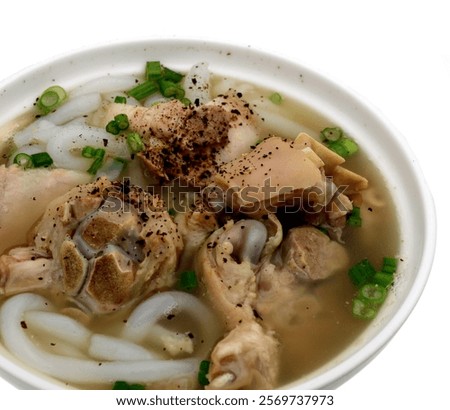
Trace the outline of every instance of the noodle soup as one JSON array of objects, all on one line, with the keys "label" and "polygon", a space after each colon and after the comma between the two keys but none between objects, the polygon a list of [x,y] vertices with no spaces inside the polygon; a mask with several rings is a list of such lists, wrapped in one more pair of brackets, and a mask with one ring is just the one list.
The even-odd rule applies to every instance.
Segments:
[{"label": "noodle soup", "polygon": [[4,348],[28,366],[67,385],[82,388],[142,388],[272,389],[308,376],[349,347],[377,314],[392,286],[401,257],[397,214],[382,174],[358,145],[358,135],[349,135],[339,125],[282,92],[214,73],[204,61],[182,73],[165,66],[165,61],[150,61],[139,75],[107,75],[73,88],[47,88],[29,114],[3,127],[2,199],[0,277],[0,334]]}]

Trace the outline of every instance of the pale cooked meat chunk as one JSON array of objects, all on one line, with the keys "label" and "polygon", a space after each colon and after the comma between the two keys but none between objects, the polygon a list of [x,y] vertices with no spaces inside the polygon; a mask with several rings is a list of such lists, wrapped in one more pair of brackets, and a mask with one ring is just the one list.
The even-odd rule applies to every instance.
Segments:
[{"label": "pale cooked meat chunk", "polygon": [[90,178],[89,174],[62,169],[44,169],[44,168],[24,170],[17,166],[6,167],[2,165],[0,169],[0,254],[12,246],[25,245],[28,241],[27,234],[44,212],[49,202],[79,184],[87,183]]},{"label": "pale cooked meat chunk", "polygon": [[271,332],[265,331],[257,322],[246,322],[238,326],[226,335],[215,347],[211,355],[211,365],[208,377],[210,382],[206,389],[272,389],[276,384],[279,371],[278,347],[279,343]]}]

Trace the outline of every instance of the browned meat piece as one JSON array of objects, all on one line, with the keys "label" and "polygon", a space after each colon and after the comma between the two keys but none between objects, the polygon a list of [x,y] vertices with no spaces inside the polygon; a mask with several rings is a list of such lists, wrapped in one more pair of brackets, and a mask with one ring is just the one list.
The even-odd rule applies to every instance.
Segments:
[{"label": "browned meat piece", "polygon": [[146,149],[138,155],[147,169],[154,175],[167,181],[179,178],[193,185],[206,183],[222,162],[232,159],[249,150],[252,145],[259,139],[254,124],[254,115],[248,105],[236,96],[220,96],[206,104],[198,106],[186,106],[177,100],[165,102],[149,107],[134,107],[121,104],[110,104],[102,115],[97,115],[94,120],[103,126],[116,115],[120,113],[128,114],[131,129],[140,133]]},{"label": "browned meat piece", "polygon": [[[39,287],[49,287],[57,292],[62,292],[95,313],[107,313],[120,308],[137,298],[143,297],[151,292],[171,286],[176,282],[175,272],[182,246],[182,241],[176,226],[158,198],[146,193],[139,188],[125,184],[111,182],[105,179],[99,179],[94,183],[78,186],[51,203],[37,227],[32,246],[26,249],[27,255],[16,250],[0,258],[0,277],[4,293],[9,294],[30,288],[30,282]],[[34,266],[37,259],[50,268],[35,271]]]},{"label": "browned meat piece", "polygon": [[294,147],[294,142],[275,137],[270,137],[262,142],[250,152],[232,161],[221,166],[213,181],[221,189],[228,194],[228,204],[236,211],[252,215],[257,215],[275,211],[277,207],[290,204],[308,195],[309,200],[321,201],[325,190],[325,179],[320,168],[323,164],[312,151],[305,152]]},{"label": "browned meat piece", "polygon": [[282,243],[280,250],[282,265],[282,269],[286,270],[301,280],[313,281],[325,279],[345,267],[348,262],[348,257],[346,249],[340,244],[332,240],[325,234],[313,227],[300,227],[291,229]]}]

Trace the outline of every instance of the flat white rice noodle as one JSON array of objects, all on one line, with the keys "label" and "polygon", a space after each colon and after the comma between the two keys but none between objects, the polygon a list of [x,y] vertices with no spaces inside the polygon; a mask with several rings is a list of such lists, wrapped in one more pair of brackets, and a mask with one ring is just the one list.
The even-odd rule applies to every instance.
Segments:
[{"label": "flat white rice noodle", "polygon": [[99,334],[94,334],[91,338],[88,352],[91,357],[98,360],[109,360],[107,361],[122,360],[130,361],[137,360],[159,359],[158,355],[130,341],[111,336]]},{"label": "flat white rice noodle", "polygon": [[200,63],[193,65],[189,71],[184,78],[182,83],[186,93],[184,97],[188,98],[193,104],[197,99],[200,104],[206,103],[211,100],[210,71],[209,71],[208,64],[204,62],[200,62]]},{"label": "flat white rice noodle", "polygon": [[63,356],[47,352],[35,345],[27,335],[28,331],[21,326],[25,313],[29,310],[49,310],[49,302],[41,296],[27,293],[14,296],[6,301],[0,310],[0,330],[5,346],[11,353],[28,365],[50,376],[72,383],[111,383],[117,380],[125,380],[138,383],[148,383],[173,377],[192,376],[196,374],[200,359],[164,360],[115,361],[105,362]]},{"label": "flat white rice noodle", "polygon": [[[52,158],[57,167],[76,170],[87,170],[92,163],[92,159],[85,158],[80,155],[83,147],[88,146],[105,149],[107,154],[114,156],[125,157],[129,155],[129,152],[125,142],[122,138],[118,138],[108,133],[102,128],[92,127],[77,120],[75,122],[67,124],[58,128],[56,138],[51,138],[47,145],[47,151]],[[105,141],[107,141],[107,145],[105,147]]]},{"label": "flat white rice noodle", "polygon": [[173,357],[182,354],[186,353],[191,354],[194,352],[194,345],[193,340],[186,334],[177,332],[166,328],[158,324],[155,324],[152,329],[152,331],[147,336],[146,341],[155,346],[162,348],[166,352]]},{"label": "flat white rice noodle", "polygon": [[205,340],[201,347],[201,352],[197,350],[196,354],[199,355],[212,346],[217,340],[220,334],[217,320],[208,307],[196,297],[187,293],[179,291],[168,291],[155,294],[136,307],[127,320],[123,332],[123,337],[137,342],[141,342],[148,338],[152,338],[151,334],[158,331],[161,327],[155,326],[160,319],[166,317],[171,314],[176,314],[180,312],[185,312],[192,317],[201,322],[201,329],[202,335],[197,335],[196,340]]},{"label": "flat white rice noodle", "polygon": [[131,75],[111,75],[107,76],[103,76],[92,80],[79,86],[72,90],[69,94],[69,98],[76,97],[81,95],[85,95],[91,93],[102,93],[102,94],[114,92],[118,92],[122,93],[131,89],[136,85],[136,77]]},{"label": "flat white rice noodle", "polygon": [[306,130],[297,123],[275,112],[268,109],[264,109],[259,106],[253,110],[258,114],[264,119],[264,127],[266,127],[269,133],[274,133],[278,136],[290,138],[296,138],[299,133]]},{"label": "flat white rice noodle", "polygon": [[21,147],[27,144],[46,144],[51,136],[55,134],[51,130],[57,128],[55,124],[49,121],[44,118],[41,118],[36,120],[32,123],[20,131],[15,134],[13,138],[14,142],[17,147]]},{"label": "flat white rice noodle", "polygon": [[41,311],[26,311],[24,314],[24,318],[27,324],[28,328],[37,333],[44,333],[69,343],[81,349],[86,349],[92,334],[88,329],[77,321],[65,315],[51,312]]},{"label": "flat white rice noodle", "polygon": [[96,177],[100,177],[104,176],[110,180],[117,180],[122,172],[124,167],[124,164],[111,158],[106,161],[106,162],[102,168],[97,172]]},{"label": "flat white rice noodle", "polygon": [[69,98],[66,102],[55,111],[45,116],[46,120],[52,122],[57,125],[61,125],[73,120],[76,118],[81,117],[97,110],[101,104],[101,94],[97,92],[78,96],[73,98]]}]

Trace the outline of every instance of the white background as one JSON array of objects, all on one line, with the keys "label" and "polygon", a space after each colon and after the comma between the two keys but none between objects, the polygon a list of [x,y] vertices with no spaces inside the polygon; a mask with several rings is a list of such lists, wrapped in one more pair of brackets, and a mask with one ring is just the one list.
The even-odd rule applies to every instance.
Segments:
[{"label": "white background", "polygon": [[[52,1],[43,0],[32,2],[5,0],[2,4],[0,30],[0,79],[6,78],[22,68],[69,51],[117,40],[152,38],[187,38],[222,41],[268,51],[317,69],[361,95],[378,108],[405,137],[418,159],[435,199],[438,215],[438,240],[436,258],[427,286],[415,310],[390,344],[363,370],[338,390],[339,394],[354,398],[354,409],[405,404],[425,405],[437,409],[447,407],[448,369],[450,364],[449,309],[450,272],[446,237],[450,232],[449,215],[445,210],[448,185],[447,165],[449,161],[450,137],[450,15],[444,7],[446,1],[344,1],[247,1],[243,0],[207,1],[179,0],[157,1]],[[0,401],[5,400],[5,395],[18,398],[19,392],[0,378]]]}]

